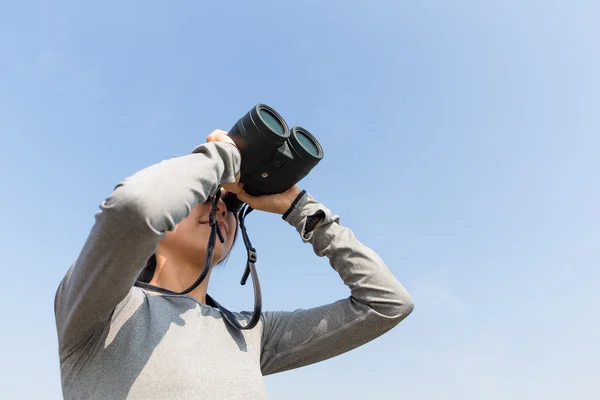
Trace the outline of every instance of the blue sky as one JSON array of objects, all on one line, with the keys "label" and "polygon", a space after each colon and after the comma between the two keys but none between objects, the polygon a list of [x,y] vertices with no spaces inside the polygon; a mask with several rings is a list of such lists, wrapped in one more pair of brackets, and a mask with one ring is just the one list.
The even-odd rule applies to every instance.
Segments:
[{"label": "blue sky", "polygon": [[[354,351],[325,362],[266,378],[270,399],[398,398],[417,399],[594,399],[600,397],[599,371],[600,241],[600,45],[600,4],[593,1],[380,1],[323,2],[108,2],[103,3],[30,1],[0,2],[0,161],[3,267],[0,391],[3,398],[61,398],[52,298],[58,283],[83,244],[99,204],[119,180],[162,159],[187,154],[215,128],[228,129],[258,101],[274,106],[292,125],[302,125],[315,134],[325,148],[325,160],[300,184],[337,214],[362,242],[376,250],[415,299],[415,312],[391,332]],[[278,216],[254,212],[247,222],[258,253],[265,308],[274,310],[316,306],[348,296],[348,292],[325,259],[318,258]],[[248,309],[252,303],[251,287],[238,286],[245,259],[241,241],[228,262],[211,280],[211,293],[233,309]]]}]

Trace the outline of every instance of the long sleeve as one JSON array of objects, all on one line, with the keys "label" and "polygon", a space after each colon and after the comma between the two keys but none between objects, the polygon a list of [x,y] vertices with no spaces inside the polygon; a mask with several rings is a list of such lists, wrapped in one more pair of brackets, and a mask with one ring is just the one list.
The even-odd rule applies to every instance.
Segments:
[{"label": "long sleeve", "polygon": [[89,336],[95,326],[107,319],[115,308],[128,294],[140,272],[156,249],[158,243],[165,234],[188,215],[196,204],[203,202],[216,192],[219,184],[234,182],[241,165],[241,155],[234,145],[223,143],[207,143],[197,147],[192,154],[163,161],[138,172],[118,184],[112,194],[100,204],[100,210],[95,217],[95,223],[79,255],[59,285],[55,299],[55,314],[61,354],[66,354]]},{"label": "long sleeve", "polygon": [[[410,296],[375,252],[358,241],[351,230],[339,225],[339,218],[307,193],[298,202],[285,220],[297,229],[303,241],[311,244],[316,255],[328,257],[330,264],[350,290],[350,296],[330,304],[310,309],[301,309],[291,312],[264,312],[262,316],[264,327],[262,339],[261,367],[263,375],[276,373],[322,361],[353,349],[385,333],[398,324],[413,311],[413,303]],[[307,217],[321,213],[324,219],[318,229],[305,233]]]}]

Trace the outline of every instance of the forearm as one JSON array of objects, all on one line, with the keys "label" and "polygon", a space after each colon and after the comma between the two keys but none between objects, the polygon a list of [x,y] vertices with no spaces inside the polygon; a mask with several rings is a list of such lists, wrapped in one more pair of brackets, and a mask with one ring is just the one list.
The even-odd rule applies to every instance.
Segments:
[{"label": "forearm", "polygon": [[217,190],[219,184],[234,181],[241,163],[239,152],[232,145],[220,143],[210,143],[200,147],[198,153],[166,160],[142,170],[121,182],[109,197],[101,203],[100,210],[96,215],[96,221],[76,261],[66,274],[57,292],[55,307],[57,327],[61,343],[74,343],[87,333],[95,323],[107,317],[118,303],[125,298],[140,272],[164,235],[186,216],[197,203],[204,201]]},{"label": "forearm", "polygon": [[[355,238],[351,230],[339,225],[339,217],[332,215],[330,210],[306,194],[285,217],[286,221],[296,228],[304,242],[312,244],[315,255],[329,257],[330,264],[350,290],[350,296],[333,303],[309,309],[300,309],[290,312],[264,312],[263,352],[261,359],[263,374],[270,374],[296,368],[327,359],[357,347],[383,334],[394,327],[410,314],[413,308],[412,299],[378,255]],[[309,216],[323,214],[319,221],[311,231],[309,224]]]},{"label": "forearm", "polygon": [[[303,241],[311,243],[316,255],[328,257],[330,264],[350,289],[353,297],[357,300],[388,316],[397,315],[404,315],[412,310],[412,300],[406,291],[394,276],[377,253],[357,240],[349,228],[339,225],[339,217],[332,214],[330,210],[320,203],[307,193],[297,203],[294,208],[285,219],[301,233]],[[314,215],[321,216],[314,226],[310,227],[310,218]]]}]

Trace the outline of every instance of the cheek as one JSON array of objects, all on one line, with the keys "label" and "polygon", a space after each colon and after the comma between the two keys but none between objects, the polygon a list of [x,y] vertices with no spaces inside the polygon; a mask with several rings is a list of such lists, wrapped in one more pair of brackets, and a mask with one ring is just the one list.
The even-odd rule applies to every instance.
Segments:
[{"label": "cheek", "polygon": [[175,232],[178,235],[186,235],[188,234],[196,228],[198,224],[198,222],[195,216],[191,215],[185,219],[180,222],[176,227]]},{"label": "cheek", "polygon": [[177,242],[181,244],[187,243],[191,241],[196,241],[205,237],[208,241],[208,234],[209,230],[203,229],[205,227],[201,225],[195,215],[190,215],[179,223],[176,226],[173,231],[167,232],[165,238],[167,242]]},{"label": "cheek", "polygon": [[190,214],[187,218],[194,219],[197,221],[202,220],[208,220],[210,212],[211,207],[210,203],[206,202],[204,203],[200,203],[195,206],[191,211]]}]

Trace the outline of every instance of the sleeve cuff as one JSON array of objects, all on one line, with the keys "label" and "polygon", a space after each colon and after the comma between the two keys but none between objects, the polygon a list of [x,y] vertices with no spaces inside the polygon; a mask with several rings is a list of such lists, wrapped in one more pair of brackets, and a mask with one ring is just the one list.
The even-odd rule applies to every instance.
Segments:
[{"label": "sleeve cuff", "polygon": [[[322,204],[314,199],[309,193],[305,192],[300,194],[293,205],[282,218],[295,228],[302,237],[303,241],[307,242],[311,240],[316,232],[320,231],[323,227],[332,222],[338,222],[338,216],[333,216],[330,210]],[[325,219],[318,229],[306,232],[306,226],[308,217],[319,214]]]},{"label": "sleeve cuff", "polygon": [[296,205],[307,192],[305,191],[307,190],[302,190],[295,199],[292,203],[288,210],[282,215],[282,219],[286,220],[287,216],[293,211],[296,206]]},{"label": "sleeve cuff", "polygon": [[[192,150],[192,154],[201,152],[203,147],[213,146],[222,158],[225,166],[225,174],[227,177],[219,184],[228,183],[234,183],[236,177],[241,171],[241,165],[242,161],[240,149],[235,144],[228,142],[207,142],[197,146]],[[231,174],[226,173],[231,170]]]}]

